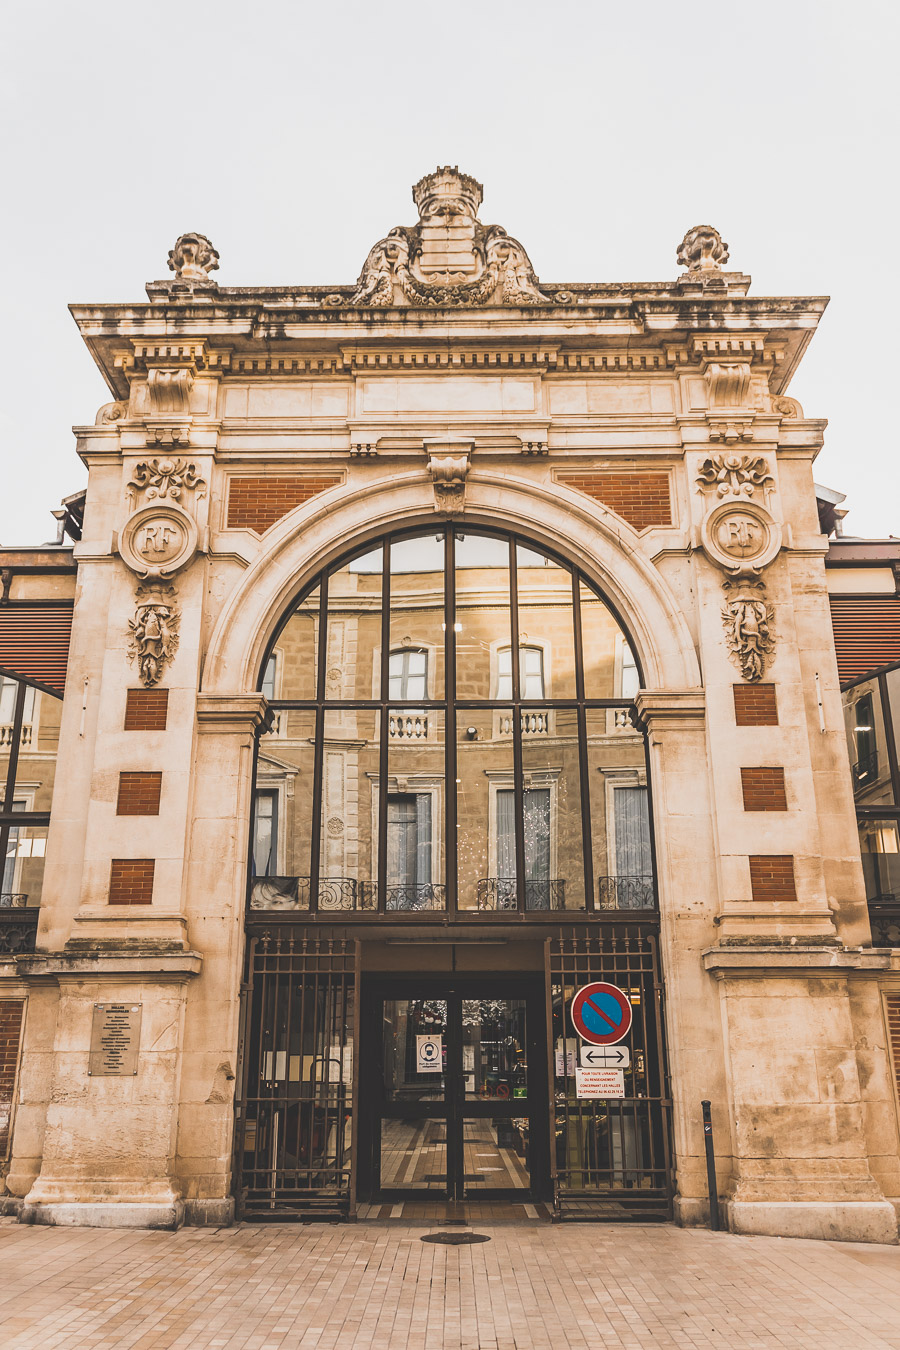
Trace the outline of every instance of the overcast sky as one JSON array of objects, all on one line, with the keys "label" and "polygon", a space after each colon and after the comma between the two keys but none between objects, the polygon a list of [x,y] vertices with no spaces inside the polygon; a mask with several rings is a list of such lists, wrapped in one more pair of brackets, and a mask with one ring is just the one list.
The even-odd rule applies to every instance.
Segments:
[{"label": "overcast sky", "polygon": [[3,63],[5,322],[3,326],[3,463],[0,542],[37,543],[52,537],[51,508],[87,481],[69,428],[89,422],[109,395],[66,309],[68,302],[141,301],[145,281],[168,276],[166,254],[182,231],[206,232],[221,254],[220,285],[351,283],[373,242],[395,224],[415,222],[410,185],[438,164],[457,164],[484,184],[483,221],[500,223],[523,242],[541,279],[560,282],[675,278],[675,249],[688,226],[711,222],[732,247],[729,267],[752,275],[752,294],[831,295],[831,304],[790,390],[810,416],[830,419],[816,480],[848,493],[848,533],[900,536],[896,413],[897,345],[893,309],[898,277],[897,0],[786,0],[704,5],[661,0],[399,2],[136,4],[32,2],[7,9]]}]

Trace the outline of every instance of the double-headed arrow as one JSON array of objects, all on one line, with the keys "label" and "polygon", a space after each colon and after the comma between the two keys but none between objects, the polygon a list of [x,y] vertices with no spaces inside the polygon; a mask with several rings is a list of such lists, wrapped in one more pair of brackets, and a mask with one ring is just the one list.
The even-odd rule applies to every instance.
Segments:
[{"label": "double-headed arrow", "polygon": [[597,1047],[582,1045],[580,1058],[582,1066],[611,1067],[626,1067],[630,1062],[630,1055],[628,1049],[619,1046]]}]

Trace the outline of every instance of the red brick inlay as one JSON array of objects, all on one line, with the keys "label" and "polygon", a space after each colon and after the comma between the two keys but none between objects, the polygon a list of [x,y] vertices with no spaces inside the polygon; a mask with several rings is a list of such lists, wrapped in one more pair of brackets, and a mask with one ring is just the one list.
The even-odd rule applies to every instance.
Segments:
[{"label": "red brick inlay", "polygon": [[23,999],[1,999],[0,1004],[0,1162],[7,1158],[9,1150],[11,1121],[21,1032],[25,1003]]},{"label": "red brick inlay", "polygon": [[281,476],[234,477],[230,480],[227,513],[227,527],[232,528],[248,528],[261,535],[295,507],[316,495],[337,485],[342,481],[342,474],[322,472],[317,474]]},{"label": "red brick inlay", "polygon": [[672,516],[668,473],[656,471],[597,471],[585,470],[560,472],[556,477],[559,482],[582,492],[607,506],[637,530],[671,524]]},{"label": "red brick inlay", "polygon": [[733,684],[734,705],[736,726],[761,726],[778,725],[778,718],[775,685],[770,683]]},{"label": "red brick inlay", "polygon": [[741,767],[741,776],[744,811],[787,811],[784,769],[780,767]]},{"label": "red brick inlay", "polygon": [[120,772],[116,814],[120,816],[153,816],[159,814],[162,776],[162,772]]},{"label": "red brick inlay", "polygon": [[111,859],[109,895],[109,904],[152,904],[152,898],[155,864],[154,859]]},{"label": "red brick inlay", "polygon": [[794,860],[792,855],[759,855],[749,857],[752,897],[754,901],[771,902],[797,901],[794,877]]},{"label": "red brick inlay", "polygon": [[128,731],[141,731],[166,730],[167,721],[168,689],[153,689],[133,688],[127,690],[124,729]]}]

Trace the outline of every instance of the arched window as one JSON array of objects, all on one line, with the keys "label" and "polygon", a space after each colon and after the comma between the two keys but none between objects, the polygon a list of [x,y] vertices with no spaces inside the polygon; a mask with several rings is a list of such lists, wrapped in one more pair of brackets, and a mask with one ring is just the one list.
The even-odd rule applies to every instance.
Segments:
[{"label": "arched window", "polygon": [[[331,567],[300,595],[271,643],[278,648],[277,737],[262,735],[258,760],[250,906],[263,910],[458,913],[466,916],[652,907],[653,901],[643,738],[626,714],[640,677],[630,644],[610,607],[578,570],[526,540],[454,524],[387,536]],[[267,657],[259,683],[272,685]]]}]

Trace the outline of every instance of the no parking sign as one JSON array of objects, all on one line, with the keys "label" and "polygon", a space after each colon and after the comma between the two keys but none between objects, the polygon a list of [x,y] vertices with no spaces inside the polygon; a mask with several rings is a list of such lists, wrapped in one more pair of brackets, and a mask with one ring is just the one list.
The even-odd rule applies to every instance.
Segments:
[{"label": "no parking sign", "polygon": [[626,1036],[632,1024],[632,1007],[627,994],[616,986],[601,981],[582,986],[572,999],[570,1014],[573,1025],[579,1036],[585,1041],[598,1046],[615,1044]]}]

